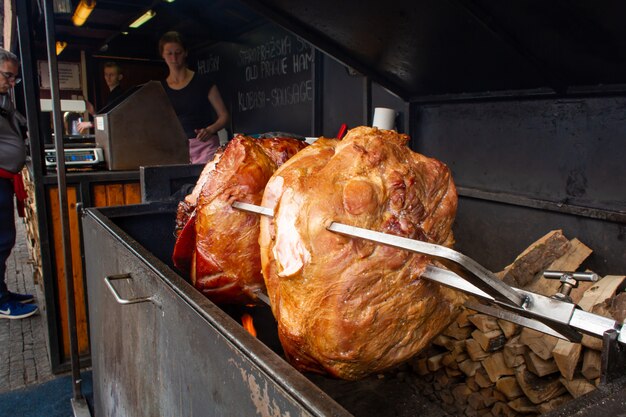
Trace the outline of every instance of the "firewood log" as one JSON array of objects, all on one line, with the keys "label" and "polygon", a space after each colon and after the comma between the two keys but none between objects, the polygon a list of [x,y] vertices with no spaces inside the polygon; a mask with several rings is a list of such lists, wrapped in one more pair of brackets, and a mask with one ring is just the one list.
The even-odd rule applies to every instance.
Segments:
[{"label": "firewood log", "polygon": [[561,377],[560,380],[567,390],[574,398],[578,398],[596,389],[595,385],[584,378],[576,378],[571,380]]},{"label": "firewood log", "polygon": [[502,393],[506,396],[507,401],[512,400],[521,396],[524,394],[515,377],[510,376],[500,378],[497,382],[495,386],[498,391]]},{"label": "firewood log", "polygon": [[469,355],[465,352],[462,352],[455,356],[455,358],[456,362],[460,364],[460,363],[465,361],[469,359]]},{"label": "firewood log", "polygon": [[455,400],[452,394],[449,390],[442,390],[435,393],[437,396],[444,404],[453,405]]},{"label": "firewood log", "polygon": [[571,380],[573,376],[580,358],[582,347],[581,343],[574,343],[563,340],[559,340],[552,351],[552,355],[559,370],[564,378]]},{"label": "firewood log", "polygon": [[[461,370],[448,367],[445,367],[444,369],[446,373],[449,377],[454,378],[459,377],[463,375],[463,373]],[[457,363],[455,362],[454,362],[455,364]]]},{"label": "firewood log", "polygon": [[529,351],[524,354],[527,369],[536,375],[540,377],[558,372],[559,371],[558,367],[555,362],[552,358],[548,360],[544,360],[537,355],[533,351]]},{"label": "firewood log", "polygon": [[427,362],[427,358],[413,358],[409,363],[410,366],[414,372],[421,376],[427,375],[431,371],[429,371]]},{"label": "firewood log", "polygon": [[[486,407],[484,394],[488,394],[488,392],[484,392],[482,391],[480,392],[471,393],[468,397],[468,401],[467,402],[468,406],[475,410],[482,409]],[[486,388],[485,391],[494,390],[491,388]]]},{"label": "firewood log", "polygon": [[466,359],[465,361],[459,363],[459,368],[466,376],[470,377],[475,375],[477,370],[481,368],[482,366],[483,365],[479,362],[474,361],[470,359]]},{"label": "firewood log", "polygon": [[504,396],[498,391],[493,387],[488,387],[480,390],[480,393],[483,398],[486,407],[490,407],[494,404],[499,401],[506,401],[506,397]]},{"label": "firewood log", "polygon": [[482,362],[483,366],[487,373],[491,382],[495,383],[500,377],[508,375],[514,375],[516,371],[512,368],[510,368],[505,364],[502,352],[496,352],[488,358]]},{"label": "firewood log", "polygon": [[542,414],[550,412],[559,408],[567,402],[572,400],[574,398],[568,393],[560,396],[546,402],[542,403],[537,406],[537,411]]},{"label": "firewood log", "polygon": [[565,388],[558,379],[559,375],[550,375],[543,377],[539,377],[527,370],[525,365],[522,365],[515,370],[515,376],[519,385],[526,396],[532,403],[537,404],[550,400],[566,392]]},{"label": "firewood log", "polygon": [[441,334],[431,341],[432,345],[440,346],[445,348],[448,350],[453,350],[454,348],[452,342],[454,339],[448,336],[446,336],[442,334]]},{"label": "firewood log", "polygon": [[621,292],[616,296],[612,298],[605,301],[606,305],[605,307],[610,316],[614,318],[617,321],[621,323],[626,320],[626,292]]},{"label": "firewood log", "polygon": [[601,352],[594,350],[586,349],[583,355],[583,359],[582,368],[581,372],[583,376],[589,380],[594,380],[600,377],[601,371]]},{"label": "firewood log", "polygon": [[603,350],[602,349],[602,343],[603,345],[602,339],[592,336],[584,334],[583,334],[581,342],[582,346],[592,350],[599,351]]},{"label": "firewood log", "polygon": [[[565,254],[554,261],[544,269],[548,270],[569,271],[576,271],[587,257],[592,253],[592,250],[577,239],[572,239],[568,248]],[[551,296],[557,293],[561,285],[560,280],[553,280],[545,279],[542,275],[543,271],[539,271],[533,283],[527,285],[524,289],[547,296]],[[572,289],[570,295],[575,304],[581,298],[583,294],[594,283],[588,282],[580,282],[577,288]]]},{"label": "firewood log", "polygon": [[604,277],[597,282],[586,291],[578,304],[583,310],[590,312],[595,305],[603,302],[608,298],[614,297],[617,290],[623,283],[626,279],[626,276],[622,275],[610,275]]},{"label": "firewood log", "polygon": [[[578,303],[579,307],[586,311],[592,312],[595,305],[604,303],[606,299],[613,298],[616,292],[623,284],[626,279],[626,276],[622,275],[608,275],[601,279],[588,289]],[[601,351],[602,349],[602,340],[599,338],[587,335],[583,335],[581,343],[584,346],[590,349]]]},{"label": "firewood log", "polygon": [[434,379],[436,384],[435,387],[436,390],[441,390],[442,388],[447,387],[450,383],[451,379],[450,378],[443,369],[441,369],[435,374],[435,378]]},{"label": "firewood log", "polygon": [[520,326],[514,323],[502,319],[498,319],[497,322],[500,328],[507,339],[509,339],[516,335],[521,329]]},{"label": "firewood log", "polygon": [[469,321],[477,327],[481,332],[486,333],[492,330],[499,330],[500,328],[497,321],[495,317],[484,314],[476,314],[468,316]]},{"label": "firewood log", "polygon": [[466,384],[458,384],[452,388],[451,392],[455,400],[455,404],[460,408],[464,408],[466,404],[467,406],[469,396],[473,393]]},{"label": "firewood log", "polygon": [[569,240],[563,235],[561,230],[556,230],[550,232],[532,244],[517,257],[511,265],[507,266],[504,270],[497,274],[505,283],[513,286],[522,288],[532,282],[536,274],[544,270],[556,259],[564,255],[569,248],[570,244]]},{"label": "firewood log", "polygon": [[436,337],[431,343],[436,346],[440,346],[443,347],[449,351],[455,351],[453,350],[464,351],[465,349],[465,340],[457,340],[451,337],[441,334]]},{"label": "firewood log", "polygon": [[552,351],[558,340],[557,338],[529,328],[524,328],[520,334],[520,338],[519,341],[527,346],[542,359],[547,360],[552,357]]},{"label": "firewood log", "polygon": [[473,339],[475,339],[480,345],[484,351],[489,352],[493,352],[502,348],[506,342],[506,338],[498,326],[497,329],[486,332],[484,332],[478,329],[474,330],[471,334]]},{"label": "firewood log", "polygon": [[478,411],[470,406],[469,405],[462,411],[462,415],[463,415],[466,417],[478,417]]},{"label": "firewood log", "polygon": [[503,349],[503,353],[505,362],[508,366],[513,368],[521,365],[524,361],[523,355],[528,349],[526,345],[520,342],[520,337],[521,336],[517,335],[507,341]]},{"label": "firewood log", "polygon": [[480,367],[482,368],[478,369],[475,375],[475,380],[477,384],[480,388],[486,388],[494,385],[494,382],[491,381],[484,367]]},{"label": "firewood log", "polygon": [[507,403],[503,402],[498,402],[496,403],[495,403],[491,410],[492,414],[495,416],[513,417],[517,414],[516,413],[511,407],[509,407]]},{"label": "firewood log", "polygon": [[466,346],[466,350],[470,358],[474,361],[479,361],[489,356],[489,353],[485,351],[475,339],[471,338],[465,340]]},{"label": "firewood log", "polygon": [[537,406],[530,401],[525,397],[520,397],[507,403],[510,408],[521,414],[532,414],[537,413]]},{"label": "firewood log", "polygon": [[468,338],[473,330],[473,327],[471,326],[460,327],[457,322],[453,322],[443,333],[446,337],[447,336],[451,337],[457,340],[464,340]]},{"label": "firewood log", "polygon": [[453,351],[445,354],[444,355],[441,361],[442,365],[453,369],[458,369],[458,364],[456,360],[456,356],[460,353],[457,351]]},{"label": "firewood log", "polygon": [[464,308],[455,320],[455,321],[459,327],[467,327],[472,325],[468,318],[471,314],[472,315],[477,313],[473,310],[469,310],[471,309]]},{"label": "firewood log", "polygon": [[476,382],[476,380],[475,375],[466,378],[466,383],[470,389],[471,390],[474,392],[475,392],[480,390],[480,388]]},{"label": "firewood log", "polygon": [[432,372],[434,372],[438,370],[443,366],[442,364],[442,360],[446,353],[442,353],[428,358],[427,363],[428,369]]}]

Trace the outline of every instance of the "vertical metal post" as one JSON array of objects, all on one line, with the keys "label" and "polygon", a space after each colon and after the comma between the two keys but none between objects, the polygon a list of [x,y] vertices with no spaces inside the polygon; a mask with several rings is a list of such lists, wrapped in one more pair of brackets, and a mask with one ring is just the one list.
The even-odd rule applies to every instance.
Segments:
[{"label": "vertical metal post", "polygon": [[418,110],[419,112],[419,104],[414,102],[410,102],[406,107],[408,113],[405,119],[406,121],[406,131],[409,135],[411,139],[409,145],[412,150],[416,152],[420,152],[419,142],[422,137],[418,137],[419,127],[420,120]]},{"label": "vertical metal post", "polygon": [[53,5],[53,0],[44,0],[44,14],[51,95],[53,112],[53,124],[55,135],[55,144],[58,186],[59,194],[63,249],[64,269],[67,303],[70,344],[70,352],[73,393],[73,402],[84,402],[81,390],[81,383],[76,321],[73,274],[68,206],[66,183],[65,160],[63,141],[63,127],[60,103],[60,95],[58,77],[58,65],[56,57]]},{"label": "vertical metal post", "polygon": [[43,175],[41,167],[43,159],[42,143],[37,114],[38,109],[37,107],[38,95],[35,88],[37,80],[37,69],[33,61],[34,54],[27,21],[29,12],[28,7],[28,2],[16,2],[16,15],[18,40],[20,51],[21,65],[23,82],[25,109],[26,112],[31,154],[31,158],[33,165],[33,169],[39,176]]},{"label": "vertical metal post", "polygon": [[[48,210],[48,206],[43,178],[44,172],[44,152],[45,134],[40,125],[41,121],[38,104],[40,96],[38,71],[36,55],[33,46],[33,34],[31,29],[36,23],[33,18],[33,4],[29,1],[17,1],[15,4],[21,65],[22,85],[24,92],[24,99],[30,147],[31,168],[33,176],[37,218],[44,219]],[[57,319],[56,314],[52,313],[56,308],[53,284],[47,280],[43,283],[46,302],[46,318],[49,342],[49,351],[52,369],[60,362]],[[47,221],[42,220],[38,222],[38,234],[40,246],[40,253],[43,272],[52,271],[53,267],[50,255],[50,236]]]},{"label": "vertical metal post", "polygon": [[323,94],[324,76],[323,72],[324,58],[323,54],[316,48],[312,46],[314,59],[312,71],[313,89],[313,100],[312,115],[311,136],[316,137],[321,136],[323,131]]},{"label": "vertical metal post", "polygon": [[372,118],[372,82],[370,77],[364,75],[363,82],[363,126],[371,126]]}]

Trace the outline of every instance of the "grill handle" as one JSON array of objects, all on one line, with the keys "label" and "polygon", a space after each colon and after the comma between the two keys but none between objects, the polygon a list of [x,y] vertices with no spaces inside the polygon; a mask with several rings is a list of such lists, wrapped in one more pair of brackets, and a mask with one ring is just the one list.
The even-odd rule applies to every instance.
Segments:
[{"label": "grill handle", "polygon": [[132,276],[129,273],[123,274],[107,276],[103,279],[105,283],[113,295],[118,304],[127,305],[140,303],[147,302],[152,302],[158,305],[156,301],[152,296],[146,297],[142,297],[130,299],[125,299],[120,296],[114,287],[111,281],[115,280],[128,279],[132,279]]}]

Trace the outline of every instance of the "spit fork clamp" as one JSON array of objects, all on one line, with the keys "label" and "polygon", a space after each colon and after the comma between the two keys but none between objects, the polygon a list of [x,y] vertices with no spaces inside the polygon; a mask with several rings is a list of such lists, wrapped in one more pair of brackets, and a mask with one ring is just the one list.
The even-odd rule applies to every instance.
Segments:
[{"label": "spit fork clamp", "polygon": [[572,289],[577,288],[580,281],[592,282],[596,282],[600,279],[597,274],[590,272],[578,272],[556,271],[544,271],[543,274],[544,278],[549,279],[557,279],[561,282],[561,286],[558,292],[552,297],[565,302],[573,303],[572,299],[570,295]]},{"label": "spit fork clamp", "polygon": [[[512,287],[502,281],[492,272],[469,257],[448,247],[357,227],[332,221],[327,227],[329,231],[422,254],[440,261],[446,268],[428,264],[421,277],[471,295],[490,304],[469,301],[465,303],[468,308],[560,338],[574,342],[580,342],[584,333],[604,340],[605,352],[613,351],[612,355],[603,353],[603,369],[607,371],[620,368],[620,364],[626,364],[626,355],[622,353],[625,349],[626,341],[626,325],[605,317],[582,310],[572,303],[570,295],[571,289],[577,286],[579,281],[597,281],[597,275],[578,272],[547,271],[547,279],[560,279],[562,284],[557,295],[550,297]],[[232,208],[273,218],[274,213],[272,209],[242,202],[233,202]],[[607,348],[609,340],[611,349]]]}]

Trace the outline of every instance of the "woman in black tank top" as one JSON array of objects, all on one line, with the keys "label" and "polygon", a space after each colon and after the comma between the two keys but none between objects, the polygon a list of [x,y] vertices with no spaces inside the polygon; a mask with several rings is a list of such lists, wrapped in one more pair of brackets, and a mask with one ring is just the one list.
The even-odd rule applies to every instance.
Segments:
[{"label": "woman in black tank top", "polygon": [[[190,162],[203,164],[213,159],[213,155],[219,146],[218,131],[226,126],[230,117],[219,92],[218,88],[210,78],[196,73],[188,68],[186,62],[187,50],[179,33],[175,32],[168,32],[161,37],[159,44],[160,53],[168,67],[169,73],[163,85],[166,92],[189,140]],[[215,118],[211,109],[207,104],[211,105],[215,114]]]}]

